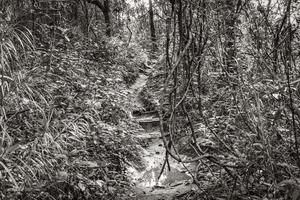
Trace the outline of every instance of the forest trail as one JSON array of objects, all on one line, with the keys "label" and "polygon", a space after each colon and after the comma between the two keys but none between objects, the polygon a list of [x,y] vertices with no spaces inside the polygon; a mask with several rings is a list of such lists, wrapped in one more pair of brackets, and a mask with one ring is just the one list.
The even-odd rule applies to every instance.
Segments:
[{"label": "forest trail", "polygon": [[[148,77],[146,74],[151,73],[152,66],[150,67],[148,73],[144,74],[140,74],[135,83],[131,87],[131,91],[135,96],[133,101],[139,111],[138,114],[133,113],[133,117],[143,128],[139,133],[134,136],[142,141],[143,145],[140,152],[144,166],[143,169],[137,169],[128,165],[127,172],[134,185],[135,195],[134,199],[141,200],[170,200],[185,194],[189,191],[197,188],[192,182],[192,177],[188,174],[188,170],[191,171],[194,167],[190,165],[183,166],[172,158],[169,159],[170,172],[168,169],[167,164],[162,174],[161,172],[165,159],[165,150],[162,139],[160,138],[159,123],[159,119],[156,111],[148,111],[140,112],[145,109],[140,97],[140,93],[147,83]],[[183,159],[186,156],[181,155]]]}]

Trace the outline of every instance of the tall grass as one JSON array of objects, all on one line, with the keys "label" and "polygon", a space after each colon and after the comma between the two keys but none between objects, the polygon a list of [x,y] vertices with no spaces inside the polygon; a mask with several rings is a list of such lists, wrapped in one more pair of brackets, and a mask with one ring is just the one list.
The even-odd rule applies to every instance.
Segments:
[{"label": "tall grass", "polygon": [[[20,191],[22,187],[19,183],[19,180],[29,175],[24,168],[20,168],[20,163],[30,169],[26,163],[19,157],[17,152],[18,150],[26,147],[18,143],[15,136],[13,134],[16,132],[11,132],[9,121],[16,115],[18,114],[18,110],[16,110],[10,106],[10,100],[8,97],[10,93],[13,93],[20,89],[16,86],[20,85],[20,80],[17,75],[20,67],[26,58],[26,51],[34,49],[32,33],[28,29],[19,27],[7,23],[2,21],[0,24],[0,109],[0,172],[1,178],[0,185],[0,191],[9,188],[10,191]],[[16,176],[14,168],[19,170],[21,176]],[[4,198],[3,193],[1,193],[0,198]],[[35,176],[34,175],[33,171],[29,177]]]},{"label": "tall grass", "polygon": [[15,77],[13,77],[13,72],[20,68],[20,59],[25,59],[25,55],[24,53],[28,50],[32,50],[34,46],[32,41],[34,40],[30,31],[24,27],[20,28],[15,25],[11,25],[1,21],[0,26],[0,57],[1,79],[0,84],[1,88],[0,92],[1,104],[1,109],[2,115],[6,115],[3,109],[4,104],[4,100],[6,96],[10,91],[11,87],[10,87],[13,82],[15,82]]},{"label": "tall grass", "polygon": [[[129,71],[125,66],[111,69],[103,64],[85,59],[82,55],[78,56],[71,51],[69,53],[54,51],[53,61],[47,70],[43,64],[42,51],[33,48],[32,36],[28,30],[24,29],[20,30],[8,25],[2,31],[2,52],[3,56],[1,68],[2,72],[1,86],[7,85],[6,89],[1,93],[2,97],[0,124],[0,199],[74,199],[84,194],[91,199],[98,196],[100,199],[109,193],[106,183],[107,180],[116,180],[121,182],[127,178],[122,175],[123,165],[126,159],[134,159],[135,142],[130,138],[130,130],[133,129],[129,123],[119,123],[126,116],[124,108],[129,107],[123,103],[126,97],[124,90],[127,86],[125,82],[116,84],[118,80],[122,80],[122,72]],[[102,80],[109,79],[113,81],[109,83]],[[113,187],[124,187],[121,183]],[[114,80],[117,74],[119,79]],[[28,58],[26,52],[33,50],[29,52]]]}]

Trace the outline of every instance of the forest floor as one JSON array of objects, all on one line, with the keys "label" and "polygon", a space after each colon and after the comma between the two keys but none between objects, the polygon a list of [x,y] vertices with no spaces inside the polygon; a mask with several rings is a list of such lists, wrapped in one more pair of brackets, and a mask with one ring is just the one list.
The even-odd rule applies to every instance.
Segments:
[{"label": "forest floor", "polygon": [[[130,87],[130,93],[134,94],[133,103],[136,107],[136,110],[132,113],[133,120],[137,121],[142,127],[141,131],[136,133],[134,137],[141,141],[142,146],[139,153],[142,159],[143,167],[139,169],[129,166],[127,168],[127,173],[134,185],[135,199],[148,200],[155,200],[159,199],[170,200],[183,195],[192,190],[196,190],[196,186],[192,182],[192,173],[196,166],[190,165],[183,165],[171,158],[168,159],[168,164],[166,164],[166,153],[159,129],[159,119],[157,111],[155,109],[151,110],[147,110],[141,98],[141,92],[146,86],[149,76],[148,76],[155,67],[155,64],[148,68],[145,73],[140,73],[135,83]],[[179,155],[183,158],[187,158],[187,155]]]}]

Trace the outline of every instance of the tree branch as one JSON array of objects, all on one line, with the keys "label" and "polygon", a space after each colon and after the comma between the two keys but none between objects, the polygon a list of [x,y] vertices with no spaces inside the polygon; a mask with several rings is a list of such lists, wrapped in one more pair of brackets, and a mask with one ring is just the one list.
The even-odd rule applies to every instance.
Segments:
[{"label": "tree branch", "polygon": [[86,0],[88,3],[93,4],[100,8],[103,12],[104,9],[105,11],[104,4],[97,0]]}]

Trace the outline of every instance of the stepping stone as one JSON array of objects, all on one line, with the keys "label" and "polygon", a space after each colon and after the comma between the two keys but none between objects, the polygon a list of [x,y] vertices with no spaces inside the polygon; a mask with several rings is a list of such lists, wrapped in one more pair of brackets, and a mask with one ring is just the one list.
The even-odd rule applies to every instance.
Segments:
[{"label": "stepping stone", "polygon": [[148,123],[159,122],[160,121],[158,117],[154,117],[150,116],[151,117],[137,118],[135,119],[140,123]]}]

